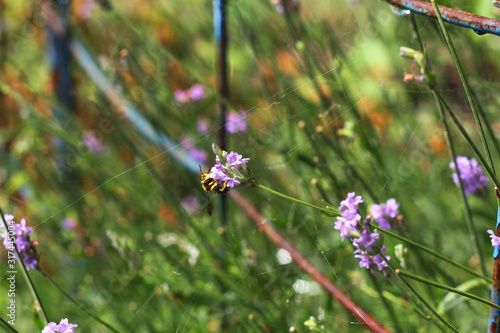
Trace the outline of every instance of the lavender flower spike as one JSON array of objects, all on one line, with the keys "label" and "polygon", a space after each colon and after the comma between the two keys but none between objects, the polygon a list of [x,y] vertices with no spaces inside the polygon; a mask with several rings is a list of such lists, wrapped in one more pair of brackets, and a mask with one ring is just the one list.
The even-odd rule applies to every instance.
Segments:
[{"label": "lavender flower spike", "polygon": [[[26,220],[22,219],[20,224],[15,223],[14,216],[5,213],[4,217],[9,229],[7,230],[1,226],[2,233],[0,235],[3,239],[3,244],[8,251],[14,252],[14,243],[27,269],[38,269],[38,255],[35,247],[38,242],[30,240],[30,233],[33,232],[33,228],[26,226]],[[17,261],[18,259],[16,253],[13,258]]]},{"label": "lavender flower spike", "polygon": [[[362,222],[362,217],[359,208],[359,204],[363,203],[362,196],[356,196],[355,192],[350,192],[345,200],[341,201],[339,209],[341,216],[337,218],[334,224],[334,229],[339,230],[343,242],[346,237],[351,241],[353,246],[356,248],[354,252],[356,258],[360,259],[359,266],[365,268],[384,273],[384,275],[388,273],[387,266],[385,259],[389,260],[391,258],[382,253],[387,249],[383,244],[383,235],[373,231],[373,229],[370,224],[371,216],[368,216],[366,220]],[[380,205],[373,205],[372,212],[378,213],[377,217],[385,222],[390,226],[388,219],[393,219],[397,217],[399,204],[396,203],[395,199],[389,199],[386,204]]]},{"label": "lavender flower spike", "polygon": [[245,186],[254,185],[255,181],[251,174],[251,171],[247,165],[249,158],[244,158],[236,152],[232,152],[228,153],[220,149],[217,145],[213,144],[212,148],[216,156],[216,163],[214,167],[212,167],[210,172],[209,177],[217,181],[222,182],[227,181],[227,187],[231,188],[238,185]]},{"label": "lavender flower spike", "polygon": [[[464,191],[466,196],[473,194],[479,194],[484,193],[484,191],[487,187],[489,183],[489,179],[485,176],[484,176],[482,168],[478,164],[477,160],[474,158],[469,159],[463,156],[457,156],[456,162],[450,162],[450,168],[455,172],[457,167],[460,174],[460,178],[464,187]],[[456,172],[451,175],[457,187],[459,186],[459,180]]]}]

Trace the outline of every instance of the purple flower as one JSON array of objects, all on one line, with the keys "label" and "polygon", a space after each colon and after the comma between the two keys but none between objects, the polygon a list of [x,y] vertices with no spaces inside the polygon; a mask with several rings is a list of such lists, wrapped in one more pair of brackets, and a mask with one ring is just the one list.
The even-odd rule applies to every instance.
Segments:
[{"label": "purple flower", "polygon": [[242,164],[245,165],[250,158],[242,158],[242,156],[235,152],[230,152],[232,153],[227,154],[226,159],[229,164],[237,166]]},{"label": "purple flower", "polygon": [[[371,265],[371,259],[369,255],[365,252],[359,249],[353,252],[355,253],[359,253],[355,255],[355,258],[361,259],[360,260],[359,266],[365,268],[370,269]],[[359,254],[360,253],[362,254]]]},{"label": "purple flower", "polygon": [[496,236],[494,231],[490,229],[486,231],[490,234],[491,239],[491,243],[493,247],[498,246],[500,246],[500,237]]},{"label": "purple flower", "polygon": [[68,229],[74,229],[78,224],[78,223],[75,219],[71,218],[66,218],[62,220],[62,224],[63,228]]},{"label": "purple flower", "polygon": [[77,8],[77,13],[78,15],[81,19],[86,20],[90,18],[92,14],[96,4],[93,0],[87,0],[80,3],[80,4]]},{"label": "purple flower", "polygon": [[56,332],[57,324],[54,322],[50,322],[42,331],[41,333],[54,333]]},{"label": "purple flower", "polygon": [[204,163],[207,161],[208,157],[207,153],[205,151],[195,148],[193,139],[187,135],[181,135],[180,139],[180,143],[182,147],[186,150],[191,157],[198,162]]},{"label": "purple flower", "polygon": [[203,86],[200,84],[195,84],[189,89],[188,93],[191,100],[195,101],[199,101],[204,98],[205,94],[205,90]]},{"label": "purple flower", "polygon": [[101,142],[97,137],[94,132],[95,131],[85,131],[82,135],[82,139],[85,145],[89,151],[93,153],[98,154],[102,152],[104,148]]},{"label": "purple flower", "polygon": [[242,156],[235,152],[226,153],[228,152],[221,150],[217,145],[213,144],[212,147],[216,157],[216,163],[210,170],[209,177],[221,182],[227,181],[227,187],[232,188],[232,187],[246,183],[253,183],[256,181],[252,178],[250,170],[246,165],[250,158],[242,158]]},{"label": "purple flower", "polygon": [[76,324],[72,324],[68,323],[68,319],[66,318],[60,321],[59,325],[55,325],[57,324],[55,322],[51,322],[43,329],[41,333],[75,333],[74,328],[79,326]]},{"label": "purple flower", "polygon": [[208,159],[208,155],[205,151],[195,148],[190,150],[189,149],[189,154],[192,158],[198,162],[205,163]]},{"label": "purple flower", "polygon": [[190,98],[189,93],[183,90],[177,89],[174,93],[174,97],[179,103],[183,104],[189,101]]},{"label": "purple flower", "polygon": [[341,231],[342,242],[346,236],[350,238],[350,232],[355,232],[359,226],[359,222],[361,219],[361,215],[359,214],[358,205],[363,202],[361,196],[355,196],[355,192],[350,192],[352,193],[348,193],[348,197],[340,203],[339,211],[341,215],[335,223],[335,229]]},{"label": "purple flower", "polygon": [[[483,191],[487,187],[489,183],[489,179],[484,176],[482,168],[478,164],[476,158],[471,158],[470,160],[466,157],[461,156],[457,156],[456,163],[452,162],[450,163],[450,167],[453,171],[456,171],[456,166],[458,166],[458,170],[460,174],[460,178],[464,187],[464,191],[466,196],[473,194],[478,194]],[[460,185],[457,173],[456,172],[451,175],[457,187]]]},{"label": "purple flower", "polygon": [[374,248],[377,244],[377,240],[379,236],[380,235],[376,233],[372,233],[366,229],[364,230],[363,230],[359,238],[357,238],[353,241],[353,245],[356,247],[361,248],[360,246],[369,251],[370,250]]},{"label": "purple flower", "polygon": [[391,198],[384,204],[377,205],[377,204],[372,205],[370,209],[370,213],[372,214],[374,220],[379,224],[381,228],[386,229],[391,229],[391,222],[394,222],[398,214],[398,209],[400,204],[396,202],[395,198]]},{"label": "purple flower", "polygon": [[364,202],[361,196],[355,196],[355,192],[350,192],[349,194],[348,192],[348,197],[344,200],[340,202],[341,206],[354,207],[355,211],[356,209],[357,211],[359,204]]},{"label": "purple flower", "polygon": [[351,237],[351,233],[349,232],[355,232],[356,230],[355,228],[345,221],[339,219],[334,222],[334,229],[340,231],[340,235],[343,242],[345,238],[347,238]]},{"label": "purple flower", "polygon": [[246,119],[247,115],[245,111],[241,110],[238,113],[233,111],[230,111],[227,115],[227,119],[226,128],[227,132],[233,134],[233,133],[242,132],[246,131],[247,129]]},{"label": "purple flower", "polygon": [[[276,10],[280,15],[284,14],[285,10],[285,3],[283,3],[283,0],[271,0],[271,2],[274,6]],[[301,1],[299,0],[292,0],[287,3],[286,4],[289,10],[296,10],[299,6]]]},{"label": "purple flower", "polygon": [[[382,271],[386,269],[387,265],[383,260],[383,252],[386,248],[383,244],[383,237],[378,233],[374,232],[369,223],[372,218],[368,217],[363,223],[359,208],[359,204],[364,202],[361,196],[356,196],[354,192],[350,192],[345,200],[341,201],[339,209],[341,216],[337,218],[334,224],[334,229],[339,230],[342,241],[346,238],[350,239],[353,245],[356,249],[354,252],[356,258],[360,259],[359,266],[376,271]],[[389,199],[386,204],[380,205],[373,205],[372,211],[379,216],[392,218],[397,216],[397,209],[399,205],[394,199]]]},{"label": "purple flower", "polygon": [[[376,265],[379,270],[381,270],[387,267],[388,266],[386,262],[383,259],[381,255],[375,255],[373,259],[373,263]],[[386,256],[387,260],[388,260],[391,258],[388,256]]]},{"label": "purple flower", "polygon": [[199,211],[200,209],[200,203],[196,196],[191,195],[187,195],[182,199],[181,204],[185,210],[186,209],[189,213],[195,213]]},{"label": "purple flower", "polygon": [[358,223],[361,219],[361,215],[359,214],[358,205],[363,202],[361,196],[355,196],[355,192],[350,192],[352,193],[348,193],[348,197],[340,203],[339,211],[341,214],[342,218],[346,220],[351,222],[349,223],[354,227],[356,227]]},{"label": "purple flower", "polygon": [[181,135],[179,140],[182,147],[187,150],[191,149],[194,145],[194,141],[193,140],[190,136],[186,135]]},{"label": "purple flower", "polygon": [[229,171],[225,167],[220,164],[216,164],[211,170],[209,177],[221,182],[228,181],[227,185],[229,188],[233,188],[235,186],[240,184],[241,182],[236,178],[238,177],[228,175]]},{"label": "purple flower", "polygon": [[203,135],[207,134],[209,130],[208,127],[208,123],[206,120],[202,119],[197,121],[197,129],[199,134]]},{"label": "purple flower", "polygon": [[229,188],[233,188],[233,187],[241,184],[241,182],[235,178],[228,178],[227,181],[227,185]]},{"label": "purple flower", "polygon": [[[14,252],[14,244],[16,247],[27,269],[36,269],[38,265],[38,255],[35,246],[38,243],[30,241],[30,233],[33,232],[33,228],[26,226],[26,220],[22,219],[20,224],[15,223],[14,216],[5,213],[4,217],[8,226],[8,231],[3,226],[3,222],[0,228],[3,231],[0,235],[3,239],[3,243],[6,249],[12,252]],[[17,255],[14,253],[14,259],[18,261]],[[10,241],[14,240],[14,243]]]}]

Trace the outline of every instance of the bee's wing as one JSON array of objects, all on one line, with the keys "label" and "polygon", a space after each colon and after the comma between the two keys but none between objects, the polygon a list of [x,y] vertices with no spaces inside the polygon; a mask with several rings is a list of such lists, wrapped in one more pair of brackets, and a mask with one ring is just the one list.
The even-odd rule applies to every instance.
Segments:
[{"label": "bee's wing", "polygon": [[207,202],[207,211],[210,217],[211,215],[212,217],[213,205],[212,203],[208,192],[206,192]]}]

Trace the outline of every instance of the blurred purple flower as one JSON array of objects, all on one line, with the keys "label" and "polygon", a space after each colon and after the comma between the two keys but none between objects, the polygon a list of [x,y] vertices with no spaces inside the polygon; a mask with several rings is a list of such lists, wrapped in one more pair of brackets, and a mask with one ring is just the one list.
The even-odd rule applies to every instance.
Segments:
[{"label": "blurred purple flower", "polygon": [[[485,189],[486,189],[489,183],[489,179],[484,176],[482,168],[478,164],[476,158],[471,158],[470,160],[466,157],[461,156],[457,156],[456,161],[458,163],[451,162],[450,167],[453,171],[456,171],[456,166],[457,164],[464,189],[465,195],[467,196],[471,194],[479,194]],[[456,172],[451,175],[457,187],[459,186],[459,182],[457,173]]]},{"label": "blurred purple flower", "polygon": [[284,3],[286,2],[282,0],[271,0],[271,2],[279,14],[284,14],[285,10],[285,5],[287,5],[290,10],[296,10],[299,6],[301,2],[300,0],[289,0],[288,3]]},{"label": "blurred purple flower", "polygon": [[195,145],[194,141],[190,136],[186,135],[181,135],[180,138],[180,143],[183,148],[187,151],[190,156],[198,162],[200,162],[204,163],[207,161],[208,157],[207,153],[204,151],[196,148]]},{"label": "blurred purple flower", "polygon": [[102,144],[95,134],[94,131],[85,131],[82,135],[82,139],[85,145],[89,151],[93,153],[98,154],[102,152],[104,148]]},{"label": "blurred purple flower", "polygon": [[190,97],[188,92],[183,90],[177,89],[174,93],[174,97],[179,103],[183,104],[189,101]]},{"label": "blurred purple flower", "polygon": [[200,209],[200,205],[199,201],[196,196],[190,195],[186,195],[181,202],[181,204],[187,211],[191,213],[195,213],[199,211]]},{"label": "blurred purple flower", "polygon": [[63,228],[68,229],[74,229],[78,224],[78,223],[75,219],[71,218],[65,218],[62,220],[62,224]]},{"label": "blurred purple flower", "polygon": [[226,128],[227,132],[232,134],[235,133],[239,132],[243,132],[247,130],[247,124],[246,122],[247,114],[245,111],[241,110],[238,112],[230,111],[227,115],[227,119]]},{"label": "blurred purple flower", "polygon": [[195,101],[199,101],[204,98],[205,94],[205,90],[203,86],[200,84],[195,84],[189,89],[188,93],[191,100]]},{"label": "blurred purple flower", "polygon": [[208,133],[209,128],[208,123],[206,120],[202,119],[197,121],[197,129],[199,134],[204,135]]},{"label": "blurred purple flower", "polygon": [[180,143],[182,147],[186,150],[190,150],[194,146],[194,142],[193,139],[189,136],[184,134],[180,136]]},{"label": "blurred purple flower", "polygon": [[370,209],[370,213],[371,213],[375,222],[379,223],[379,226],[384,229],[391,229],[392,222],[394,222],[398,214],[398,209],[400,204],[396,202],[397,201],[393,198],[387,200],[386,204],[379,204],[381,205],[376,204],[372,205]]},{"label": "blurred purple flower", "polygon": [[[8,230],[5,230],[2,222],[0,229],[2,232],[0,235],[3,239],[3,243],[6,249],[12,252],[15,252],[14,246],[15,245],[27,269],[36,269],[38,265],[38,256],[35,247],[37,243],[30,240],[30,233],[33,232],[33,228],[26,226],[26,221],[23,217],[20,224],[14,222],[14,215],[7,214],[3,214],[8,226]],[[17,255],[13,254],[16,261],[18,260]],[[14,243],[10,241],[14,240]]]},{"label": "blurred purple flower", "polygon": [[78,5],[77,10],[77,14],[81,19],[86,20],[90,18],[96,5],[96,3],[92,0],[85,0]]},{"label": "blurred purple flower", "polygon": [[42,331],[41,333],[75,333],[74,328],[79,326],[76,324],[72,324],[68,323],[68,319],[66,318],[60,321],[59,325],[58,325],[54,322],[50,322]]},{"label": "blurred purple flower", "polygon": [[493,247],[498,246],[500,246],[500,237],[496,236],[494,231],[490,229],[486,231],[490,234],[491,239],[491,243]]},{"label": "blurred purple flower", "polygon": [[198,162],[205,163],[208,159],[208,155],[205,151],[195,148],[188,150],[190,156],[195,160]]}]

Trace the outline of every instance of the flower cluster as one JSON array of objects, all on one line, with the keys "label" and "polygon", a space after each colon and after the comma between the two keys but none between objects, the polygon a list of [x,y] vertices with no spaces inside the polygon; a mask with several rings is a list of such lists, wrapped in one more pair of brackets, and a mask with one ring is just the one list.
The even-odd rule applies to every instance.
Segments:
[{"label": "flower cluster", "polygon": [[470,160],[466,157],[461,156],[457,156],[456,162],[450,162],[450,167],[454,172],[452,176],[455,183],[458,188],[460,185],[458,177],[456,170],[457,166],[460,174],[460,178],[464,187],[465,195],[467,196],[473,194],[481,194],[487,187],[489,183],[488,178],[484,176],[482,168],[478,164],[476,158],[471,158]]},{"label": "flower cluster", "polygon": [[[14,222],[14,216],[9,214],[4,214],[5,221],[7,222],[8,230],[2,229],[1,237],[4,238],[3,243],[5,247],[8,251],[15,252],[14,243],[27,269],[37,269],[38,265],[38,255],[35,246],[37,245],[37,241],[30,241],[30,233],[33,232],[33,228],[26,226],[26,220],[22,219],[20,224]],[[18,261],[17,255],[14,256],[15,260]]]},{"label": "flower cluster", "polygon": [[67,318],[60,320],[60,322],[58,326],[55,322],[50,322],[42,331],[41,333],[75,333],[74,328],[79,326],[77,324],[73,324],[69,323]]},{"label": "flower cluster", "polygon": [[397,201],[393,198],[387,200],[386,204],[375,204],[370,207],[370,212],[375,222],[379,223],[379,226],[384,229],[390,229],[396,220],[398,213],[398,209],[400,204],[396,202]]},{"label": "flower cluster", "polygon": [[228,112],[227,117],[226,129],[228,133],[232,133],[231,134],[239,132],[245,132],[247,129],[247,122],[246,124],[247,113],[242,110],[237,111],[239,112],[232,111]]},{"label": "flower cluster", "polygon": [[232,152],[228,153],[220,149],[217,145],[213,144],[212,148],[216,156],[216,164],[211,169],[209,177],[220,182],[224,182],[227,181],[227,187],[232,188],[237,185],[241,185],[244,186],[255,182],[251,175],[251,172],[247,165],[249,158],[244,158],[236,152]]},{"label": "flower cluster", "polygon": [[354,252],[356,258],[360,259],[359,266],[377,271],[386,271],[387,264],[382,256],[389,260],[390,256],[384,255],[384,251],[388,249],[383,245],[383,236],[373,231],[369,223],[370,218],[363,222],[358,206],[363,202],[362,196],[355,196],[355,192],[351,192],[345,200],[341,201],[339,209],[341,216],[335,222],[334,229],[339,230],[343,242],[345,238],[349,238],[356,249]]},{"label": "flower cluster", "polygon": [[205,97],[205,91],[204,87],[200,84],[195,84],[186,90],[177,89],[174,93],[174,96],[177,101],[178,102],[182,104],[192,101],[197,102],[201,100]]}]

